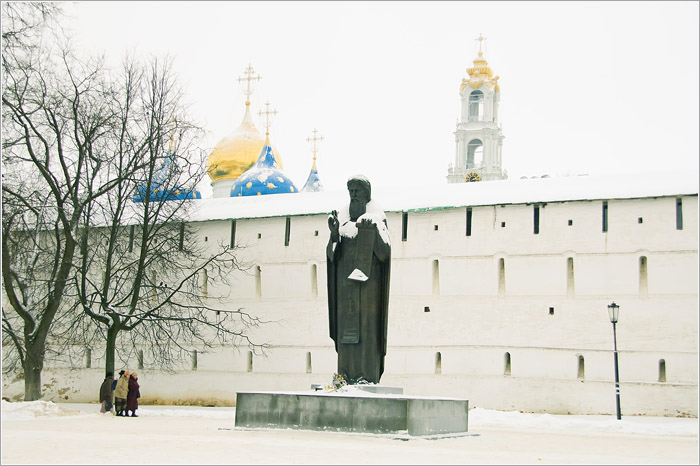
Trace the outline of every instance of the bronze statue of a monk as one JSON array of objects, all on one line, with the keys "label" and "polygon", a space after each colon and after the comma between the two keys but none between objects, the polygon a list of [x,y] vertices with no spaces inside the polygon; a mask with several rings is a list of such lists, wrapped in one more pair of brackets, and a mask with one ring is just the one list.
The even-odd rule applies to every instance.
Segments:
[{"label": "bronze statue of a monk", "polygon": [[386,355],[391,249],[385,213],[371,199],[371,184],[363,175],[357,175],[350,178],[347,183],[351,202],[339,212],[335,211],[329,216],[330,239],[327,248],[327,278],[330,337],[334,340],[338,358],[338,371],[350,385],[364,382],[379,383],[384,370],[384,359]]}]

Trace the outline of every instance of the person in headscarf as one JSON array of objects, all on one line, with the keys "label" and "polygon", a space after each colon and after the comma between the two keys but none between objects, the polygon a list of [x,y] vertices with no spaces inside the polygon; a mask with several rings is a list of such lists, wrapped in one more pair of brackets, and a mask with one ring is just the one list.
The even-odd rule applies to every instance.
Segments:
[{"label": "person in headscarf", "polygon": [[129,416],[129,410],[132,414],[131,413],[131,417],[139,417],[136,415],[136,411],[138,408],[138,399],[140,395],[138,379],[138,375],[136,372],[132,372],[128,380],[128,391],[126,405],[126,416]]}]

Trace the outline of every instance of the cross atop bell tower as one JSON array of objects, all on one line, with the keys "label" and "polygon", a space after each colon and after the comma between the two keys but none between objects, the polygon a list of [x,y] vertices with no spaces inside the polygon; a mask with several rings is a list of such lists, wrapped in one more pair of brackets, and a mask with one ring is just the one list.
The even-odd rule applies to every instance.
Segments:
[{"label": "cross atop bell tower", "polygon": [[480,32],[480,36],[477,38],[473,40],[478,41],[479,41],[479,47],[478,56],[481,57],[483,56],[483,52],[482,48],[483,42],[484,41],[486,40]]}]

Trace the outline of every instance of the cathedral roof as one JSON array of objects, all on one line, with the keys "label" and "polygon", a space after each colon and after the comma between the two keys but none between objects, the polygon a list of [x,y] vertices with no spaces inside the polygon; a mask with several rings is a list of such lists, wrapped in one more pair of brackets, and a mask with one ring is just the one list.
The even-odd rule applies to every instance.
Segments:
[{"label": "cathedral roof", "polygon": [[255,164],[238,178],[231,187],[230,197],[235,197],[274,194],[296,193],[299,191],[294,184],[283,172],[269,141],[269,137],[266,137],[264,146]]},{"label": "cathedral roof", "polygon": [[[210,154],[206,164],[207,174],[213,182],[224,180],[235,180],[255,164],[265,144],[265,138],[255,126],[250,115],[250,101],[246,101],[246,106],[243,119],[239,127],[219,141]],[[284,167],[280,155],[273,146],[272,150],[280,167]]]}]

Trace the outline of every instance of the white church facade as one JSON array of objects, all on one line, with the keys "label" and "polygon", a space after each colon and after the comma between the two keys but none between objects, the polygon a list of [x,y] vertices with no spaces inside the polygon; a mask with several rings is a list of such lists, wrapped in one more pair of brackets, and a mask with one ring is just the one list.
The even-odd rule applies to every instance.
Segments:
[{"label": "white church facade", "polygon": [[[462,120],[456,129],[456,158],[445,183],[423,191],[372,184],[372,198],[385,210],[392,247],[387,356],[381,385],[401,387],[407,395],[456,397],[470,400],[470,407],[552,413],[609,414],[615,411],[612,326],[606,308],[613,301],[620,306],[617,341],[623,415],[698,416],[698,179],[694,173],[573,177],[509,180],[502,166],[501,150],[503,138],[498,120],[499,85],[480,53],[472,78],[484,82],[462,83]],[[253,341],[270,345],[265,354],[254,353],[245,347],[190,348],[193,361],[173,372],[149,365],[149,360],[129,360],[125,368],[138,369],[143,402],[233,405],[238,391],[310,390],[312,384],[329,385],[336,370],[336,355],[328,327],[325,248],[328,241],[328,214],[348,203],[348,192],[300,189],[284,194],[247,192],[235,183],[256,166],[255,156],[270,143],[254,126],[248,110],[252,70],[247,77],[246,112],[240,127],[215,146],[207,166],[215,197],[195,200],[190,222],[197,229],[197,239],[213,252],[221,244],[236,244],[246,271],[231,271],[229,288],[221,289],[214,283],[202,283],[212,296],[227,295],[226,307],[242,308],[268,322],[250,332]],[[82,367],[59,367],[48,362],[43,375],[44,399],[81,402],[97,401],[97,387],[104,376],[103,348],[91,348]],[[23,381],[3,380],[3,396],[18,397],[23,393]],[[321,186],[314,162],[307,186]],[[268,154],[281,170],[279,155],[271,145]]]}]

